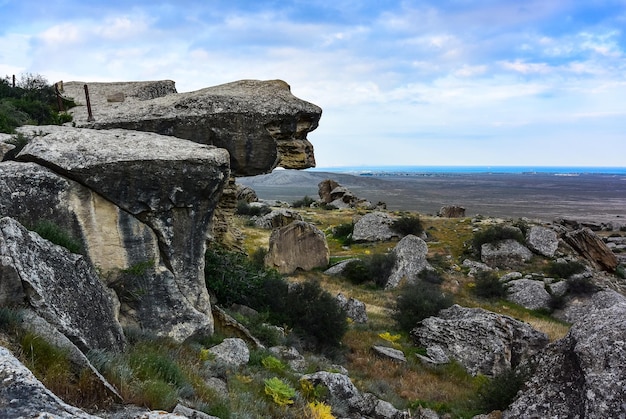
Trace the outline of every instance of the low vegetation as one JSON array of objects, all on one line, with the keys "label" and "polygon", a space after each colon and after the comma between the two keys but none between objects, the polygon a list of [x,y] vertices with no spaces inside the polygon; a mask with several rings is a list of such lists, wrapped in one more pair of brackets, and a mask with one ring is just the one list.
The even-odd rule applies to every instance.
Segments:
[{"label": "low vegetation", "polygon": [[524,236],[520,229],[516,227],[498,224],[490,226],[485,229],[474,234],[472,242],[473,247],[479,255],[483,244],[490,243],[494,243],[501,240],[512,239],[524,244]]}]

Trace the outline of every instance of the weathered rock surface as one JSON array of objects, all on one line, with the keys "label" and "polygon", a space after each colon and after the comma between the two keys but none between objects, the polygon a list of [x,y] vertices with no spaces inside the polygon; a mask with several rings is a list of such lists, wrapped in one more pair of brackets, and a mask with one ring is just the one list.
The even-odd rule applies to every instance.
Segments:
[{"label": "weathered rock surface", "polygon": [[[77,126],[100,129],[121,128],[131,130],[153,132],[185,139],[226,149],[230,153],[231,169],[239,177],[267,173],[277,166],[295,169],[301,169],[315,166],[313,147],[306,137],[309,132],[317,128],[322,111],[319,107],[292,96],[288,83],[278,80],[265,81],[251,80],[242,80],[187,93],[175,93],[171,87],[171,82],[151,82],[157,92],[144,98],[134,97],[132,91],[137,90],[141,96],[147,89],[134,83],[88,83],[95,121],[89,123],[85,106],[79,106],[71,110]],[[69,82],[64,85],[67,96],[76,98],[78,102],[84,103],[83,82]],[[121,92],[127,97],[120,103],[106,103],[106,94]]]},{"label": "weathered rock surface", "polygon": [[352,239],[357,242],[370,242],[391,240],[393,238],[398,238],[399,234],[393,231],[390,226],[393,224],[394,220],[389,214],[379,211],[366,214],[359,219],[354,225],[353,234]]},{"label": "weathered rock surface", "polygon": [[330,255],[328,245],[324,233],[312,224],[302,221],[296,221],[286,226],[274,230],[271,235],[269,241],[269,249],[265,261],[265,265],[275,268],[282,273],[294,273],[297,269],[308,270],[320,267],[324,267],[328,266]]},{"label": "weathered rock surface", "polygon": [[43,418],[73,418],[94,419],[98,418],[75,407],[68,405],[46,388],[18,359],[14,357],[8,349],[0,346],[0,416],[7,418],[28,418],[32,417]]},{"label": "weathered rock surface", "polygon": [[525,358],[533,354],[547,345],[548,339],[546,335],[535,330],[527,324],[506,316],[476,308],[466,308],[455,305],[449,308],[440,311],[438,317],[430,317],[421,321],[410,333],[416,345],[427,348],[434,346],[442,349],[447,356],[458,361],[472,375],[482,374],[493,377],[517,366]]},{"label": "weathered rock surface", "polygon": [[293,347],[281,346],[269,347],[269,351],[276,356],[287,363],[292,370],[297,371],[304,371],[306,368],[306,361],[303,355],[300,354],[297,349]]},{"label": "weathered rock surface", "polygon": [[254,223],[256,227],[268,229],[273,229],[285,226],[295,221],[303,221],[302,216],[296,211],[291,210],[289,209],[281,208],[273,210],[269,213],[259,217],[254,217]]},{"label": "weathered rock surface", "polygon": [[71,253],[66,249],[45,240],[35,233],[30,232],[13,219],[6,217],[0,220],[0,257],[1,289],[10,291],[0,298],[4,304],[11,306],[20,306],[25,304],[33,308],[37,314],[54,326],[84,352],[94,349],[122,350],[125,343],[121,327],[116,318],[115,306],[111,296],[83,256]]},{"label": "weathered rock surface", "polygon": [[492,267],[505,268],[514,268],[519,266],[530,260],[532,257],[532,252],[514,239],[506,239],[491,243],[486,243],[481,246],[481,261]]},{"label": "weathered rock surface", "polygon": [[345,268],[349,263],[358,261],[361,259],[355,258],[350,258],[341,261],[331,266],[331,267],[324,271],[325,274],[333,276],[342,275]]},{"label": "weathered rock surface", "polygon": [[603,290],[591,295],[584,295],[576,296],[567,299],[565,307],[555,312],[553,316],[569,323],[575,323],[581,321],[590,314],[598,310],[605,309],[617,304],[626,303],[626,297],[623,295],[612,290]]},{"label": "weathered rock surface", "polygon": [[462,266],[469,268],[468,276],[474,276],[479,272],[487,271],[488,272],[493,270],[493,268],[481,262],[475,261],[469,259],[465,259],[462,263]]},{"label": "weathered rock surface", "polygon": [[450,205],[448,206],[442,206],[438,213],[438,216],[448,218],[460,218],[465,217],[465,213],[466,209],[463,207],[456,205]]},{"label": "weathered rock surface", "polygon": [[255,190],[249,186],[241,185],[236,185],[236,197],[238,201],[242,200],[248,203],[256,202],[258,201],[258,197]]},{"label": "weathered rock surface", "polygon": [[379,399],[372,394],[368,393],[360,393],[347,375],[322,371],[305,375],[301,378],[311,383],[315,386],[320,384],[324,386],[328,389],[328,402],[333,408],[333,413],[340,411],[344,418],[355,414],[378,419],[401,419],[410,417],[408,412],[398,410],[389,403]]},{"label": "weathered rock surface", "polygon": [[552,344],[529,361],[529,365],[534,365],[534,372],[524,387],[523,391],[503,414],[503,418],[539,417],[544,418],[613,418],[626,417],[626,344],[626,303],[619,303],[607,308],[594,311],[573,325],[566,337]]},{"label": "weathered rock surface", "polygon": [[339,293],[336,298],[337,301],[340,306],[346,313],[347,317],[351,319],[356,323],[361,323],[363,324],[368,322],[368,318],[366,310],[366,306],[363,302],[351,297],[349,299],[341,293]]},{"label": "weathered rock surface", "polygon": [[411,235],[407,235],[400,240],[391,253],[395,256],[395,263],[391,273],[387,282],[384,288],[394,288],[404,281],[407,283],[416,283],[419,279],[419,274],[425,270],[434,270],[426,259],[428,248],[426,242],[417,236]]},{"label": "weathered rock surface", "polygon": [[335,189],[341,185],[339,183],[331,179],[326,179],[318,184],[318,194],[321,201],[327,204],[331,202],[337,197],[333,197],[331,192]]},{"label": "weathered rock surface", "polygon": [[358,197],[346,187],[342,186],[337,182],[331,179],[326,179],[318,184],[318,192],[321,202],[328,204],[339,209],[352,208],[362,208],[366,209],[385,208],[385,204],[380,202],[374,207],[371,202]]},{"label": "weathered rock surface", "polygon": [[[213,211],[228,176],[228,156],[225,150],[150,133],[129,132],[121,130],[99,131],[56,127],[23,127],[22,131],[34,130],[46,132],[46,136],[36,136],[19,155],[19,159],[38,162],[97,193],[71,186],[71,191],[58,199],[60,205],[67,202],[67,195],[74,199],[73,211],[67,219],[76,219],[93,262],[105,272],[128,269],[139,263],[149,268],[140,274],[115,276],[111,282],[121,300],[133,300],[131,306],[122,308],[122,315],[139,326],[182,340],[196,333],[211,333],[212,325],[209,299],[202,274],[205,244]],[[14,181],[3,196],[16,194],[10,187],[19,188]],[[44,183],[39,183],[31,196],[48,186]],[[128,252],[134,248],[139,249],[131,261]],[[24,203],[33,211],[32,202]]]},{"label": "weathered rock surface", "polygon": [[241,366],[247,364],[249,361],[250,352],[244,340],[237,338],[226,338],[223,342],[210,348],[209,347],[209,352],[215,356],[216,360],[235,366]]},{"label": "weathered rock surface", "polygon": [[507,299],[526,308],[533,310],[545,309],[549,309],[550,307],[551,296],[546,289],[545,285],[542,281],[538,281],[530,279],[519,279],[508,282],[507,295]]},{"label": "weathered rock surface", "polygon": [[531,250],[539,254],[550,258],[554,256],[559,244],[558,236],[554,230],[540,226],[531,226],[526,235],[526,243]]},{"label": "weathered rock surface", "polygon": [[377,355],[390,360],[403,363],[407,363],[407,359],[402,351],[397,349],[385,346],[375,345],[372,348],[373,352]]},{"label": "weathered rock surface", "polygon": [[578,230],[567,232],[562,238],[585,258],[599,268],[609,271],[614,271],[618,264],[616,256],[598,236],[590,228],[583,228]]}]

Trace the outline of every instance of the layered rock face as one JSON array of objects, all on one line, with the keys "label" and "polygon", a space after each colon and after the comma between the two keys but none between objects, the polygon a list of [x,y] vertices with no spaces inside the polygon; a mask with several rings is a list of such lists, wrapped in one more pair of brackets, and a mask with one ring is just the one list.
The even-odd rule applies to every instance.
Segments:
[{"label": "layered rock face", "polygon": [[51,127],[23,127],[20,131],[34,138],[17,157],[25,163],[7,162],[1,163],[0,205],[3,215],[13,216],[29,226],[41,220],[52,221],[81,238],[90,261],[101,270],[105,282],[115,290],[121,302],[121,321],[128,325],[135,325],[181,341],[196,333],[212,333],[212,321],[210,303],[203,276],[204,251],[213,212],[229,174],[229,157],[226,150],[160,135],[119,130],[102,131],[55,126]]},{"label": "layered rock face", "polygon": [[[122,128],[131,130],[153,132],[190,140],[198,143],[214,145],[229,151],[232,174],[239,176],[248,176],[267,173],[277,166],[293,169],[301,169],[315,166],[313,148],[306,135],[317,127],[322,112],[320,108],[292,95],[288,84],[280,80],[263,81],[253,80],[242,80],[187,93],[176,93],[169,81],[144,83],[89,83],[90,95],[95,121],[88,121],[86,106],[71,109],[77,126],[100,129]],[[72,97],[84,104],[83,82],[65,83],[65,95]],[[116,94],[123,101],[106,101]]]}]

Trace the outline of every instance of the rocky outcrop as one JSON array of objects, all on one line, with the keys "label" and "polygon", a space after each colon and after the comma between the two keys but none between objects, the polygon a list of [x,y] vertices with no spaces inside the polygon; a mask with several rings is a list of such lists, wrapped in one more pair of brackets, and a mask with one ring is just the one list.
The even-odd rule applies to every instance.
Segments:
[{"label": "rocky outcrop", "polygon": [[481,246],[481,260],[491,267],[506,268],[516,268],[530,260],[532,257],[532,252],[514,239],[506,239],[491,243],[486,243]]},{"label": "rocky outcrop", "polygon": [[430,317],[420,322],[410,333],[416,345],[425,348],[438,347],[450,358],[459,362],[472,375],[482,374],[493,377],[498,375],[519,365],[521,361],[544,347],[549,342],[546,335],[535,330],[527,324],[514,319],[508,316],[500,315],[483,309],[462,307],[457,304],[447,309],[441,310],[437,317]]},{"label": "rocky outcrop", "polygon": [[599,268],[612,272],[616,269],[618,262],[616,256],[598,236],[590,228],[584,228],[568,232],[562,238],[586,259]]},{"label": "rocky outcrop", "polygon": [[226,338],[223,342],[208,349],[210,353],[215,356],[215,359],[226,364],[238,367],[248,363],[250,356],[250,352],[244,340],[237,338]]},{"label": "rocky outcrop", "polygon": [[451,205],[447,206],[442,206],[437,215],[440,217],[449,218],[460,218],[465,217],[465,213],[466,209],[463,207],[456,205]]},{"label": "rocky outcrop", "polygon": [[365,199],[359,198],[347,188],[343,186],[331,179],[326,179],[318,184],[318,193],[321,202],[337,209],[355,208],[368,209],[386,209],[386,203],[379,202],[375,205]]},{"label": "rocky outcrop", "polygon": [[526,383],[522,392],[503,414],[503,418],[539,417],[562,418],[614,418],[626,416],[626,345],[626,303],[618,303],[608,308],[593,311],[582,320],[574,324],[566,337],[552,344],[529,361],[528,365],[534,372]]},{"label": "rocky outcrop", "polygon": [[395,232],[391,229],[394,219],[387,213],[378,211],[366,214],[356,221],[354,225],[352,239],[357,242],[370,242],[391,240],[393,238],[398,238],[399,234]]},{"label": "rocky outcrop", "polygon": [[[104,129],[119,128],[163,134],[223,148],[229,151],[231,169],[238,177],[268,173],[277,166],[294,169],[301,169],[315,166],[313,148],[306,135],[317,127],[322,112],[320,108],[292,95],[288,84],[279,80],[264,81],[252,80],[242,80],[187,93],[175,93],[172,82],[144,82],[141,86],[134,83],[88,83],[95,121],[88,121],[86,106],[79,106],[70,110],[78,127]],[[76,99],[80,104],[84,103],[83,82],[64,83],[65,95]],[[105,100],[108,94],[122,92],[126,97],[123,102],[109,103]]]},{"label": "rocky outcrop", "polygon": [[617,304],[622,303],[626,304],[626,297],[618,292],[611,290],[603,290],[591,295],[578,295],[567,299],[564,308],[556,311],[553,316],[569,323],[574,323],[582,321],[588,315],[593,312],[600,310],[605,309]]},{"label": "rocky outcrop", "polygon": [[62,419],[68,418],[93,419],[97,418],[75,407],[68,405],[50,391],[6,348],[0,346],[0,406],[1,416],[8,418],[52,417]]},{"label": "rocky outcrop", "polygon": [[337,197],[333,197],[332,192],[335,188],[341,187],[339,183],[331,179],[326,179],[318,184],[318,194],[321,201],[327,204],[331,203]]},{"label": "rocky outcrop", "polygon": [[531,250],[540,255],[550,258],[554,256],[559,244],[558,234],[554,230],[540,226],[531,226],[526,233],[526,243]]},{"label": "rocky outcrop", "polygon": [[280,272],[286,274],[295,272],[297,269],[308,270],[316,268],[328,266],[330,255],[328,245],[324,233],[312,224],[302,221],[296,221],[286,226],[274,230],[271,235],[269,241],[269,249],[265,260],[265,264],[270,267],[275,268]]},{"label": "rocky outcrop", "polygon": [[114,351],[121,351],[125,343],[121,327],[116,318],[115,305],[111,297],[89,264],[82,255],[71,253],[66,249],[48,242],[38,235],[27,230],[13,219],[6,217],[0,220],[0,288],[4,291],[0,299],[5,306],[26,306],[31,308],[40,316],[55,327],[84,352],[94,349],[104,349]]},{"label": "rocky outcrop", "polygon": [[416,283],[419,279],[419,274],[425,270],[434,270],[428,262],[426,258],[428,250],[426,242],[417,236],[411,235],[407,235],[400,240],[392,252],[395,258],[395,262],[390,275],[384,288],[395,288],[403,282],[410,283]]},{"label": "rocky outcrop", "polygon": [[82,240],[88,257],[102,272],[104,281],[115,290],[121,302],[121,321],[181,340],[197,333],[212,333],[212,324],[209,299],[203,279],[204,250],[214,209],[228,175],[228,156],[225,150],[159,135],[118,130],[102,131],[57,127],[21,127],[22,132],[44,134],[35,136],[19,155],[20,161],[31,161],[36,163],[3,162],[0,166],[0,208],[5,214],[17,216],[30,226],[42,219],[52,221]]}]

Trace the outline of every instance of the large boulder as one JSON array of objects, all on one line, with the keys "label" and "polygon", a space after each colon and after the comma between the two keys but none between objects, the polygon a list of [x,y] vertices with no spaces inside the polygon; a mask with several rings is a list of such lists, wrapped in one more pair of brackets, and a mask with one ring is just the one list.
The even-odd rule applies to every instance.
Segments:
[{"label": "large boulder", "polygon": [[30,232],[13,219],[6,217],[0,220],[0,287],[4,292],[0,299],[5,306],[20,306],[26,303],[30,307],[40,316],[55,327],[84,352],[94,349],[121,351],[125,343],[121,327],[116,318],[115,305],[108,291],[99,279],[91,266],[82,255],[71,253],[66,249],[42,239],[38,234]]},{"label": "large boulder", "polygon": [[407,235],[400,240],[392,252],[395,258],[395,262],[390,275],[384,288],[396,288],[403,280],[407,283],[416,283],[419,279],[419,274],[425,270],[434,270],[428,262],[426,258],[428,250],[426,242],[417,236],[411,235]]},{"label": "large boulder", "polygon": [[347,317],[351,319],[356,323],[361,323],[363,324],[368,322],[368,316],[366,310],[366,305],[361,301],[352,297],[348,298],[340,292],[336,297],[336,300],[341,308],[346,312]]},{"label": "large boulder", "polygon": [[466,209],[464,207],[456,205],[450,205],[446,206],[442,206],[437,215],[440,217],[449,218],[458,218],[465,217],[465,213]]},{"label": "large boulder", "polygon": [[528,364],[534,371],[521,393],[503,414],[503,418],[610,418],[626,417],[626,344],[626,303],[617,303],[608,308],[594,311],[572,326],[566,337],[552,344],[529,360]]},{"label": "large boulder", "polygon": [[[257,80],[242,80],[187,93],[176,93],[172,82],[128,83],[88,83],[94,120],[89,122],[86,106],[79,106],[70,110],[77,126],[101,129],[122,128],[131,130],[153,132],[190,140],[198,143],[214,145],[229,151],[232,172],[240,177],[268,173],[277,166],[294,169],[301,169],[315,166],[313,148],[306,135],[317,127],[322,112],[320,108],[293,95],[288,84],[280,80],[261,81]],[[84,82],[64,82],[65,95],[76,99],[79,104],[84,104]],[[106,97],[117,92],[125,93],[124,102],[107,103]]]},{"label": "large boulder", "polygon": [[518,366],[523,359],[537,352],[548,344],[548,339],[546,335],[535,330],[529,325],[507,316],[498,314],[479,308],[467,308],[455,305],[447,309],[441,310],[437,317],[430,317],[418,323],[410,334],[416,345],[425,348],[440,348],[448,357],[457,361],[472,375],[482,374],[493,377]]},{"label": "large boulder", "polygon": [[558,234],[554,230],[540,226],[531,226],[526,233],[526,242],[529,248],[540,255],[550,258],[554,256],[559,244]]},{"label": "large boulder", "polygon": [[265,264],[270,267],[275,268],[280,272],[285,274],[294,273],[297,269],[308,270],[316,268],[328,266],[330,255],[328,245],[324,233],[312,224],[302,221],[295,221],[288,225],[274,230],[271,235],[269,241],[269,249],[265,260]]},{"label": "large boulder", "polygon": [[492,267],[505,268],[515,268],[529,261],[532,257],[532,252],[519,242],[513,239],[506,239],[491,243],[486,243],[481,246],[481,261]]},{"label": "large boulder", "polygon": [[568,232],[563,236],[564,240],[585,258],[599,268],[609,271],[614,271],[618,264],[616,256],[606,244],[589,228],[580,229]]},{"label": "large boulder", "polygon": [[326,179],[318,184],[318,194],[321,201],[327,204],[333,201],[337,197],[333,197],[331,192],[341,185],[339,183],[331,179]]},{"label": "large boulder", "polygon": [[0,346],[0,416],[7,418],[51,418],[68,419],[72,418],[85,419],[97,419],[97,417],[89,414],[78,408],[68,405],[50,391],[6,348]]},{"label": "large boulder", "polygon": [[354,225],[352,239],[357,242],[371,242],[391,240],[393,238],[398,238],[399,234],[395,232],[390,228],[394,221],[394,220],[388,213],[378,211],[366,214],[356,221]]},{"label": "large boulder", "polygon": [[621,303],[626,304],[626,297],[615,291],[607,289],[588,295],[577,295],[566,298],[565,305],[562,309],[555,311],[554,316],[569,323],[575,323],[580,321],[585,318],[589,314],[598,310],[608,308],[616,304]]},{"label": "large boulder", "polygon": [[21,131],[30,135],[44,132],[44,136],[36,135],[18,156],[21,161],[33,161],[39,164],[8,162],[0,164],[0,209],[3,213],[16,216],[31,226],[40,219],[53,221],[82,240],[90,259],[102,272],[102,279],[115,290],[122,303],[121,321],[182,341],[192,335],[212,333],[212,322],[210,304],[203,277],[204,251],[214,208],[228,176],[228,155],[225,150],[150,133],[127,132],[122,130],[100,131],[55,127],[22,127]]},{"label": "large boulder", "polygon": [[538,310],[542,309],[549,310],[552,297],[546,289],[544,282],[530,279],[518,279],[508,282],[507,293],[507,299],[528,309],[534,310]]},{"label": "large boulder", "polygon": [[284,208],[282,208],[273,210],[267,214],[260,216],[254,218],[254,223],[256,227],[267,229],[273,229],[285,226],[295,221],[303,221],[302,216],[296,211]]}]

